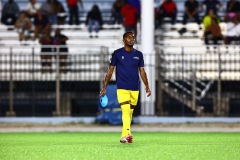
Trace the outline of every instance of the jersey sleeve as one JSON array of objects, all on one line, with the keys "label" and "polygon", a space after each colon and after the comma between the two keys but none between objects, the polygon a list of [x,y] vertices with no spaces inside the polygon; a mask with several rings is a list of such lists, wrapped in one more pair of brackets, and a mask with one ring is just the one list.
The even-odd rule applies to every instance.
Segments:
[{"label": "jersey sleeve", "polygon": [[144,67],[144,60],[143,55],[140,51],[140,60],[138,66],[139,67]]},{"label": "jersey sleeve", "polygon": [[112,53],[112,55],[110,59],[110,63],[108,63],[112,66],[116,66],[117,62],[117,55],[115,51]]}]

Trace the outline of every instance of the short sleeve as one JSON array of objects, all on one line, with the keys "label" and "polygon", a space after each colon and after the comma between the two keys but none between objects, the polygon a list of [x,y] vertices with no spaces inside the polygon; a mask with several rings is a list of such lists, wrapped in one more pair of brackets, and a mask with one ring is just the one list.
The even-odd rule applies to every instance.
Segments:
[{"label": "short sleeve", "polygon": [[139,67],[144,67],[144,60],[143,55],[140,51],[141,54],[140,59],[138,66]]},{"label": "short sleeve", "polygon": [[110,59],[110,63],[108,63],[112,66],[116,66],[117,62],[117,55],[115,51],[114,51]]}]

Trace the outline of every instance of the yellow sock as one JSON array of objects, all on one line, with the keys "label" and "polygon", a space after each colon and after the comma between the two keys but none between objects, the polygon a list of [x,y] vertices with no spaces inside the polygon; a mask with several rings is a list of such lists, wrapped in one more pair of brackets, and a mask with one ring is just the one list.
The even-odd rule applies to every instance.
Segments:
[{"label": "yellow sock", "polygon": [[123,137],[127,136],[130,132],[130,122],[131,124],[130,119],[131,119],[130,114],[130,109],[131,111],[130,106],[130,104],[125,104],[121,106],[122,112],[122,121],[123,125],[122,132],[122,137]]},{"label": "yellow sock", "polygon": [[130,123],[129,133],[131,133],[131,129],[130,128],[131,128],[132,118],[134,109],[130,109]]}]

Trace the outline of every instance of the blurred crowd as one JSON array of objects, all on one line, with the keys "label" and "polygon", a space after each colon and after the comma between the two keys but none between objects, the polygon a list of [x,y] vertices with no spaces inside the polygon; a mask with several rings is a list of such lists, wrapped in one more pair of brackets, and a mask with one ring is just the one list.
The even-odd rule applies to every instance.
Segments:
[{"label": "blurred crowd", "polygon": [[[184,4],[184,11],[182,19],[182,23],[184,27],[178,33],[183,34],[188,31],[185,26],[189,21],[195,21],[198,25],[200,30],[202,30],[201,23],[204,27],[203,34],[204,40],[206,45],[208,45],[210,40],[216,45],[222,40],[226,44],[231,44],[233,41],[239,44],[240,40],[240,2],[236,0],[230,0],[225,4],[218,0],[204,0],[200,2],[196,0],[186,0]],[[166,17],[170,18],[171,24],[175,24],[177,18],[178,10],[175,0],[165,0],[159,7],[155,9],[155,28],[161,27],[164,18]],[[219,25],[221,21],[227,23],[226,34],[227,35],[223,36],[222,31],[220,25]],[[219,16],[219,13],[223,5],[226,5],[226,9],[224,12],[224,16],[222,17]],[[201,14],[204,16],[200,17],[200,15]]]},{"label": "blurred crowd", "polygon": [[[79,25],[80,23],[79,11],[84,9],[82,0],[66,0],[68,9],[65,9],[60,1],[56,0],[46,0],[41,4],[36,0],[29,0],[24,11],[20,11],[18,4],[13,0],[9,0],[3,5],[1,23],[8,25],[14,25],[18,31],[20,40],[29,40],[29,34],[33,28],[34,33],[33,40],[38,39],[44,34],[51,31],[51,25],[61,25],[66,23],[67,16],[69,25]],[[234,41],[239,41],[240,33],[240,2],[236,0],[230,0],[225,4],[224,4],[219,0],[186,0],[184,4],[184,12],[182,18],[182,23],[184,27],[179,31],[180,35],[188,31],[185,26],[189,21],[195,21],[198,25],[200,30],[204,27],[203,29],[205,44],[209,44],[209,40],[212,40],[214,44],[218,44],[218,40],[223,40],[225,44],[230,44]],[[137,38],[137,23],[139,22],[141,13],[140,0],[115,0],[112,5],[111,12],[111,24],[122,24],[126,31],[133,31]],[[165,17],[170,18],[170,23],[174,25],[176,23],[178,12],[178,7],[174,0],[162,0],[159,6],[154,9],[155,15],[155,29],[162,28],[162,23],[165,23]],[[103,24],[102,13],[98,5],[94,4],[91,9],[87,12],[85,24],[88,26],[89,36],[91,38],[98,38],[98,33]],[[219,25],[221,21],[227,22],[227,28],[226,35],[223,36]],[[223,18],[219,16],[219,12],[224,5],[225,5],[226,5]],[[95,32],[95,36],[93,36],[92,32]]]}]

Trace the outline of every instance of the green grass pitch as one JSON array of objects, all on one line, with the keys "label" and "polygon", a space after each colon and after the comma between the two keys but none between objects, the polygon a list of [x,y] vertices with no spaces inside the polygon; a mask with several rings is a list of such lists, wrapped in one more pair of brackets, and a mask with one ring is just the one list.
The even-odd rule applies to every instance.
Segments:
[{"label": "green grass pitch", "polygon": [[120,133],[112,132],[97,133],[93,132],[61,132],[51,133],[47,132],[45,133],[0,133],[0,160],[129,160],[173,160],[171,159],[180,160],[240,160],[240,133],[171,133],[166,132],[162,133],[157,132],[149,133],[137,132],[133,134],[134,138],[132,144],[119,144]]}]

